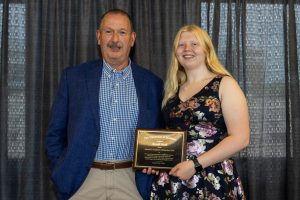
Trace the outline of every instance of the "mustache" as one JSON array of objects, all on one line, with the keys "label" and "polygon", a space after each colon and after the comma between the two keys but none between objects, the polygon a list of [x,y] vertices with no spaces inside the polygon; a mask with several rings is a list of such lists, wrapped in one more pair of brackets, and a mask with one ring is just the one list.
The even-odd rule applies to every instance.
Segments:
[{"label": "mustache", "polygon": [[116,42],[110,42],[108,45],[109,48],[121,48],[122,46],[120,43]]}]

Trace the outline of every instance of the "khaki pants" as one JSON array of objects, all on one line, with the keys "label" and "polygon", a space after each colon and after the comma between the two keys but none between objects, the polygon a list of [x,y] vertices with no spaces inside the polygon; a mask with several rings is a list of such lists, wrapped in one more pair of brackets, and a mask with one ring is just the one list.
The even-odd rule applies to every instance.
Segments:
[{"label": "khaki pants", "polygon": [[71,200],[141,200],[142,198],[139,193],[136,187],[135,180],[135,175],[134,171],[130,168],[111,170],[102,170],[94,168],[91,168],[89,173],[86,179],[82,185],[79,189],[71,198]]}]

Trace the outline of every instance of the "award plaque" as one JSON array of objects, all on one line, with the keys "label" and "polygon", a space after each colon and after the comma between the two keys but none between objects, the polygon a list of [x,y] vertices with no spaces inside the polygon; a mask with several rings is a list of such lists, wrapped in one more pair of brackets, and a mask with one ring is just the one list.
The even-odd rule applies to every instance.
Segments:
[{"label": "award plaque", "polygon": [[166,169],[170,169],[179,163],[186,159],[186,139],[187,135],[185,131],[174,130],[162,129],[136,129],[135,149],[134,156],[133,168],[141,168]]}]

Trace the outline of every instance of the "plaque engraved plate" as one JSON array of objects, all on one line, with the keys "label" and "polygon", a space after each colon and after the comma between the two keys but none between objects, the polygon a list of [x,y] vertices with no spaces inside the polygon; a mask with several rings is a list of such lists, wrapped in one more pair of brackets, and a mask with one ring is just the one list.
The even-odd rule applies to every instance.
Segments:
[{"label": "plaque engraved plate", "polygon": [[137,129],[136,132],[135,147],[133,167],[136,168],[142,168],[165,169],[170,169],[179,163],[186,159],[186,139],[187,135],[185,131],[176,130],[160,129]]}]

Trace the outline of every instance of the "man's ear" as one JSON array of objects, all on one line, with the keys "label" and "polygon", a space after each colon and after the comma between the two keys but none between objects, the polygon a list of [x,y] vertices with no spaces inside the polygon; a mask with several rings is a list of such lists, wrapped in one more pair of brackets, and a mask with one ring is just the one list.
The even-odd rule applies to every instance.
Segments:
[{"label": "man's ear", "polygon": [[99,30],[97,30],[96,33],[96,37],[98,45],[100,45],[100,34],[101,34]]},{"label": "man's ear", "polygon": [[133,47],[135,42],[136,37],[136,33],[134,32],[132,32],[131,35],[131,47]]}]

